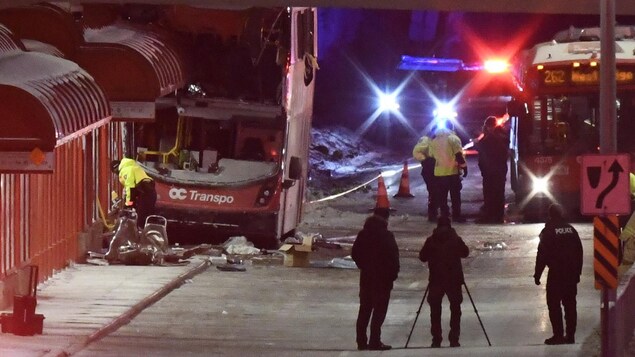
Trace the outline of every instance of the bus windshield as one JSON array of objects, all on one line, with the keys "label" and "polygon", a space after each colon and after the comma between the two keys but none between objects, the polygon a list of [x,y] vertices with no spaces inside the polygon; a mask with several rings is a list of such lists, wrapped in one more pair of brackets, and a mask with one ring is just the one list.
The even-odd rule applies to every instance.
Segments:
[{"label": "bus windshield", "polygon": [[280,166],[285,121],[283,116],[267,117],[234,116],[225,120],[216,120],[207,118],[169,115],[158,117],[156,123],[141,124],[137,129],[138,159],[152,175],[160,175],[167,181],[174,180],[202,184],[222,184],[246,182],[270,177],[276,173]]}]

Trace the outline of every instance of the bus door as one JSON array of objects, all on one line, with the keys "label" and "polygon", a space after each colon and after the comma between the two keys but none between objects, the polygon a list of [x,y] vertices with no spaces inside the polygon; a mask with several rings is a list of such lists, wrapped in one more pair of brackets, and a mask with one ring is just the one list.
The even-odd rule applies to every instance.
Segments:
[{"label": "bus door", "polygon": [[517,145],[519,162],[517,201],[526,204],[528,208],[523,211],[536,210],[532,202],[544,206],[552,202],[557,202],[568,208],[574,209],[579,201],[579,167],[578,156],[598,152],[599,147],[598,105],[597,96],[581,95],[546,95],[534,97],[529,103],[529,116],[519,119]]}]

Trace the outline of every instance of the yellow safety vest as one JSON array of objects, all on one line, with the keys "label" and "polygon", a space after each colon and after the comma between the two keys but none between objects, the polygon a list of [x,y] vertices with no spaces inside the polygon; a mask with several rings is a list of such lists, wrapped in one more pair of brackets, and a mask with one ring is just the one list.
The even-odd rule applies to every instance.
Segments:
[{"label": "yellow safety vest", "polygon": [[459,165],[456,160],[456,154],[459,153],[464,156],[461,142],[459,137],[449,130],[442,129],[438,131],[437,130],[435,138],[430,142],[430,154],[436,161],[434,173],[435,176],[442,176],[459,175],[459,169],[466,166],[465,164]]}]

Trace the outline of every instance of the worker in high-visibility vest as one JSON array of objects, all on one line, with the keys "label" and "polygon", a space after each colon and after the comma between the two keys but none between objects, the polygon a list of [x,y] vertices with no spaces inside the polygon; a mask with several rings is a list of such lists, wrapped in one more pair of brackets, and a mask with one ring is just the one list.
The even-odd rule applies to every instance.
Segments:
[{"label": "worker in high-visibility vest", "polygon": [[124,186],[125,202],[126,207],[133,207],[137,212],[137,221],[138,227],[143,228],[146,218],[154,212],[157,196],[155,188],[154,181],[133,158],[124,158],[121,160],[115,160],[111,162],[111,171],[118,175],[120,183]]},{"label": "worker in high-visibility vest", "polygon": [[449,217],[450,210],[447,203],[448,192],[450,195],[452,208],[452,221],[457,222],[466,222],[465,218],[461,215],[461,197],[462,181],[461,174],[464,178],[468,172],[460,138],[454,132],[453,124],[448,120],[443,123],[439,123],[435,132],[435,136],[430,145],[430,156],[435,159],[434,180],[437,188],[433,191],[437,193],[437,202],[439,206],[441,215]]}]

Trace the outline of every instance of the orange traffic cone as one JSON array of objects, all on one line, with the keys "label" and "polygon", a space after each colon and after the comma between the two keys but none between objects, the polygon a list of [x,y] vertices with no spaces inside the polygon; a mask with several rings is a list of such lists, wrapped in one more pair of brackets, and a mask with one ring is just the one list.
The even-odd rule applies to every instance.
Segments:
[{"label": "orange traffic cone", "polygon": [[383,208],[390,209],[390,208],[386,187],[382,176],[380,175],[378,179],[378,186],[377,199],[375,208]]},{"label": "orange traffic cone", "polygon": [[413,198],[415,196],[410,193],[409,184],[409,172],[408,168],[407,161],[405,161],[403,170],[398,191],[393,197],[409,198]]}]

